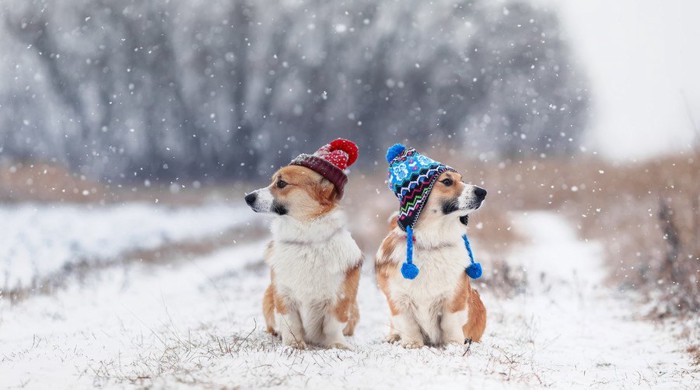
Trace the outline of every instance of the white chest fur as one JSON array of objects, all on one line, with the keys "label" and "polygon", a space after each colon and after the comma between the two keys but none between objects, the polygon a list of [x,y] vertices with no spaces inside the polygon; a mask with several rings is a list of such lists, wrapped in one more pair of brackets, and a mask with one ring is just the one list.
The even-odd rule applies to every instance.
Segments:
[{"label": "white chest fur", "polygon": [[[465,268],[469,264],[468,255],[461,236],[465,230],[456,217],[450,219],[438,219],[422,221],[414,228],[415,243],[413,248],[413,262],[420,270],[419,275],[413,280],[406,279],[399,273],[390,281],[390,285],[392,297],[406,299],[413,305],[433,304],[437,301],[453,297],[460,280],[464,276]],[[390,256],[391,261],[399,265],[406,261],[406,243],[405,238],[398,242]],[[406,237],[405,233],[396,227],[395,233],[402,237]]]},{"label": "white chest fur", "polygon": [[275,282],[279,291],[302,306],[319,302],[334,302],[347,271],[360,263],[362,255],[360,250],[345,227],[345,221],[342,212],[336,210],[318,219],[308,222],[301,222],[288,217],[276,218],[272,227],[274,247],[271,257],[267,259],[275,274]]},{"label": "white chest fur", "polygon": [[[399,314],[393,321],[394,328],[401,334],[402,342],[411,343],[420,338],[419,334],[411,331],[410,323],[415,321],[421,332],[431,343],[439,344],[447,340],[462,339],[461,325],[466,321],[462,314],[449,316],[453,320],[444,320],[448,314],[444,312],[445,304],[455,297],[468,261],[468,254],[462,242],[461,235],[462,228],[458,226],[437,227],[433,229],[423,229],[415,232],[416,240],[413,253],[413,262],[420,270],[418,276],[412,280],[405,279],[399,271],[388,281],[391,299],[399,309]],[[405,239],[397,244],[389,257],[397,266],[406,261],[406,243]],[[397,230],[397,234],[405,236]]]},{"label": "white chest fur", "polygon": [[[413,263],[420,269],[418,277],[412,280],[405,279],[399,272],[390,282],[391,295],[398,301],[405,301],[413,306],[431,306],[443,300],[452,298],[455,293],[455,289],[463,275],[468,262],[467,258],[468,254],[461,242],[461,237],[457,236],[456,238],[448,240],[432,246],[428,243],[424,246],[418,241],[414,247]],[[396,263],[403,263],[406,258],[406,247],[405,242],[396,246],[395,250],[391,257]]]}]

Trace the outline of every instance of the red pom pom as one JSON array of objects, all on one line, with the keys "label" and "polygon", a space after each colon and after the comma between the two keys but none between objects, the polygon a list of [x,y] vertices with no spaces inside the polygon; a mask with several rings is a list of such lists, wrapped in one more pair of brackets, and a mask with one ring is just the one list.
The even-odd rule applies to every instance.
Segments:
[{"label": "red pom pom", "polygon": [[[357,160],[358,154],[358,148],[356,144],[348,140],[339,138],[335,140],[330,143],[330,147],[331,155],[334,155],[333,151],[341,151],[347,153],[347,160],[342,162],[343,167],[337,164],[340,169],[344,169],[350,166]],[[335,154],[340,156],[343,154]],[[339,160],[343,160],[341,157]]]}]

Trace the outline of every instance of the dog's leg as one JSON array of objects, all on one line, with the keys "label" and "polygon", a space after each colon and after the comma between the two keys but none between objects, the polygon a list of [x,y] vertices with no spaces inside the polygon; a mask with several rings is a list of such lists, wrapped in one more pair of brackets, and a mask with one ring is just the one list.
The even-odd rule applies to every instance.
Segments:
[{"label": "dog's leg", "polygon": [[397,267],[388,262],[388,254],[393,252],[396,240],[393,239],[394,235],[390,235],[384,240],[380,249],[377,255],[377,259],[380,259],[384,262],[375,262],[375,272],[377,280],[377,285],[384,295],[387,301],[391,316],[390,323],[390,331],[388,335],[385,339],[386,342],[393,343],[400,341],[400,336],[394,324],[393,317],[399,314],[399,310],[391,296],[389,284],[390,278],[397,272]]},{"label": "dog's leg", "polygon": [[275,293],[274,298],[275,309],[279,315],[278,327],[277,328],[281,335],[282,339],[284,345],[300,349],[306,348],[306,344],[304,340],[304,335],[303,326],[298,306],[292,302]]},{"label": "dog's leg", "polygon": [[362,263],[361,261],[355,266],[347,270],[343,281],[341,285],[335,306],[333,310],[335,317],[339,322],[348,324],[343,329],[343,335],[350,336],[354,333],[354,329],[360,317],[356,298],[358,289]]},{"label": "dog's leg", "polygon": [[275,329],[275,322],[274,289],[274,285],[270,284],[266,290],[263,299],[263,312],[266,324],[266,331],[275,336],[277,336],[277,333]]},{"label": "dog's leg", "polygon": [[467,320],[467,309],[453,312],[446,309],[443,313],[440,325],[442,332],[442,342],[445,344],[463,344],[465,338],[462,327]]},{"label": "dog's leg", "polygon": [[463,274],[453,297],[446,302],[444,312],[446,317],[443,321],[444,343],[458,342],[456,333],[451,325],[449,333],[446,329],[448,325],[445,321],[455,321],[458,319],[452,319],[450,313],[456,313],[467,312],[466,318],[460,313],[462,334],[460,343],[467,339],[477,342],[481,340],[486,324],[486,310],[477,291],[471,288],[468,276]]},{"label": "dog's leg", "polygon": [[485,330],[486,324],[486,309],[477,291],[472,288],[467,302],[468,312],[468,319],[463,328],[464,337],[472,340],[476,342],[480,341]]},{"label": "dog's leg", "polygon": [[452,297],[444,302],[442,310],[442,317],[440,322],[440,326],[442,333],[441,342],[444,344],[464,344],[465,338],[462,327],[467,321],[467,303],[471,289],[469,280],[467,274],[463,272]]},{"label": "dog's leg", "polygon": [[283,344],[295,348],[302,349],[306,348],[306,344],[304,340],[304,336],[303,327],[300,314],[296,309],[291,309],[285,314],[281,314],[280,328]]},{"label": "dog's leg", "polygon": [[315,302],[306,306],[305,307],[305,311],[302,315],[302,319],[304,331],[304,338],[307,342],[318,345],[323,345],[325,338],[323,331],[324,318],[328,305],[326,302]]},{"label": "dog's leg", "polygon": [[347,323],[343,330],[343,334],[346,336],[353,336],[355,327],[360,317],[358,305],[356,301],[354,301],[351,306]]},{"label": "dog's leg", "polygon": [[390,330],[389,334],[385,337],[385,341],[389,343],[395,343],[399,341],[401,339],[393,324],[393,320],[390,320]]},{"label": "dog's leg", "polygon": [[428,306],[421,306],[415,310],[416,319],[428,343],[434,345],[440,344],[442,341],[442,332],[440,320],[443,312],[444,302],[442,301],[437,301]]},{"label": "dog's leg", "polygon": [[347,343],[343,334],[343,330],[345,323],[339,321],[334,312],[330,312],[325,315],[323,323],[323,332],[325,337],[324,346],[328,348],[351,349],[350,345]]},{"label": "dog's leg", "polygon": [[424,344],[423,336],[421,332],[420,327],[413,314],[407,307],[392,317],[392,323],[394,330],[399,336],[401,345],[406,348],[421,348]]}]

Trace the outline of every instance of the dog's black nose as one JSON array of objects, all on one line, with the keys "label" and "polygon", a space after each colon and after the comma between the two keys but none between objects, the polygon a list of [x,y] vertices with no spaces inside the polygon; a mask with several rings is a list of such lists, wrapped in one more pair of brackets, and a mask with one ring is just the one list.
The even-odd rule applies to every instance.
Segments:
[{"label": "dog's black nose", "polygon": [[487,191],[484,189],[479,187],[475,187],[474,192],[474,193],[476,197],[479,201],[483,201],[485,198],[487,194]]},{"label": "dog's black nose", "polygon": [[246,194],[245,199],[246,203],[250,206],[252,206],[255,202],[257,198],[257,194],[255,193],[251,193],[247,195]]}]

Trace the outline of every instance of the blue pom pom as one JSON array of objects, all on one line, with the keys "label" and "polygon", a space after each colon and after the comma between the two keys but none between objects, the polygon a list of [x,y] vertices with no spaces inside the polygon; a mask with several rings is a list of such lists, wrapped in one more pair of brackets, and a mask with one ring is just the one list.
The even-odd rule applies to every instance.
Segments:
[{"label": "blue pom pom", "polygon": [[475,263],[470,264],[466,269],[466,272],[469,277],[473,279],[478,279],[482,274],[482,268],[480,263]]},{"label": "blue pom pom", "polygon": [[404,145],[400,144],[396,144],[388,148],[386,155],[387,162],[390,163],[395,158],[403,152],[406,148]]},{"label": "blue pom pom", "polygon": [[419,272],[418,268],[415,264],[411,263],[403,263],[401,270],[402,275],[405,279],[409,279],[411,280],[416,278]]}]

